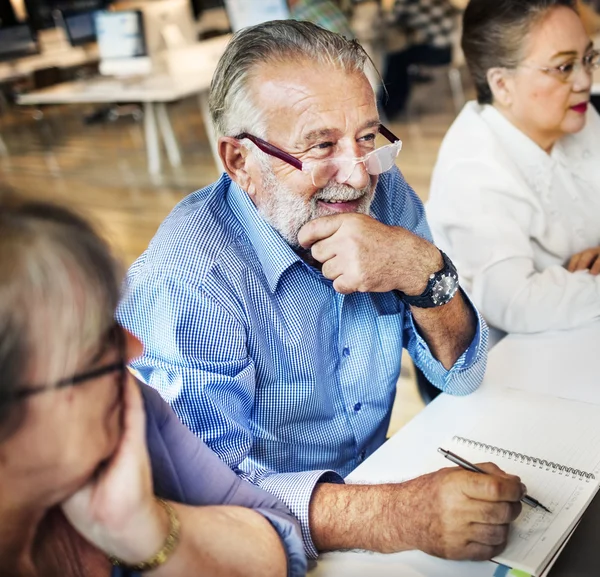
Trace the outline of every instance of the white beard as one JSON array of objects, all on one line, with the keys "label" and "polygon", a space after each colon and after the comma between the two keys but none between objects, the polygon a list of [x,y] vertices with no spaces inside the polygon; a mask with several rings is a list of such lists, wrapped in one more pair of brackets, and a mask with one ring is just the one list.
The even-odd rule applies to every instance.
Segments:
[{"label": "white beard", "polygon": [[362,189],[355,189],[347,184],[331,183],[321,189],[308,200],[301,198],[286,186],[278,181],[270,166],[265,164],[262,172],[263,186],[267,200],[258,210],[261,215],[274,229],[278,231],[288,244],[294,248],[299,248],[298,235],[301,228],[310,221],[320,217],[336,214],[319,205],[319,200],[326,201],[334,199],[342,201],[351,201],[360,198],[361,200],[356,210],[356,213],[369,214],[375,190],[375,183],[371,182]]}]

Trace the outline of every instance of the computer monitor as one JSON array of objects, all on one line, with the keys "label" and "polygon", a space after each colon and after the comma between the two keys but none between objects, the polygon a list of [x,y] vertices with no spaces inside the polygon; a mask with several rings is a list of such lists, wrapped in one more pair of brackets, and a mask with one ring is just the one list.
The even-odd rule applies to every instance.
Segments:
[{"label": "computer monitor", "polygon": [[195,19],[198,20],[204,11],[214,10],[215,9],[224,8],[224,0],[190,0],[190,1]]},{"label": "computer monitor", "polygon": [[120,10],[118,11],[101,11],[94,14],[95,27],[100,57],[102,60],[125,59],[140,57],[147,55],[144,28],[144,23],[141,11],[137,10]]},{"label": "computer monitor", "polygon": [[96,41],[96,33],[94,19],[95,10],[81,12],[61,12],[62,23],[70,43],[73,46],[81,46]]},{"label": "computer monitor", "polygon": [[288,19],[290,14],[288,5],[286,0],[260,0],[260,2],[255,2],[252,0],[225,0],[225,5],[232,29],[234,32],[247,27],[271,20]]},{"label": "computer monitor", "polygon": [[112,0],[19,0],[19,2],[23,2],[28,16],[28,22],[33,29],[38,31],[53,28],[58,26],[55,16],[56,11],[80,12],[79,13],[96,10],[102,10],[106,9]]},{"label": "computer monitor", "polygon": [[141,10],[143,14],[147,52],[153,59],[164,50],[174,49],[197,42],[196,24],[193,17],[192,8],[189,0],[127,0],[117,2],[113,6],[116,11],[134,9]]},{"label": "computer monitor", "polygon": [[34,55],[39,53],[39,48],[36,36],[32,29],[26,24],[19,25],[0,28],[0,60],[11,60],[23,57]]}]

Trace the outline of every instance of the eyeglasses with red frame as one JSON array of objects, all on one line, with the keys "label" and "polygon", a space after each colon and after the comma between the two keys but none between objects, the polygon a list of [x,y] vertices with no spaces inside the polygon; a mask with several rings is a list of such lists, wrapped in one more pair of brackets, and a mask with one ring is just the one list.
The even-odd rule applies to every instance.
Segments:
[{"label": "eyeglasses with red frame", "polygon": [[286,163],[303,172],[310,174],[314,186],[321,188],[325,186],[336,176],[340,182],[346,182],[353,174],[356,165],[363,164],[368,174],[373,175],[378,175],[391,169],[402,147],[402,141],[383,125],[379,125],[379,133],[392,143],[376,149],[359,158],[337,157],[303,162],[285,151],[262,139],[245,132],[234,137],[239,140],[247,139],[254,143],[261,151]]}]

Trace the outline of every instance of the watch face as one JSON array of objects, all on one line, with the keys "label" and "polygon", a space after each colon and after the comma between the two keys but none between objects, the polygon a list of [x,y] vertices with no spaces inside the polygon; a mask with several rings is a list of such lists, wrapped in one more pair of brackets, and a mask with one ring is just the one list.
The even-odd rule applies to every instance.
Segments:
[{"label": "watch face", "polygon": [[448,303],[453,297],[458,289],[459,282],[456,274],[443,274],[435,283],[432,290],[432,301],[437,305],[442,305]]}]

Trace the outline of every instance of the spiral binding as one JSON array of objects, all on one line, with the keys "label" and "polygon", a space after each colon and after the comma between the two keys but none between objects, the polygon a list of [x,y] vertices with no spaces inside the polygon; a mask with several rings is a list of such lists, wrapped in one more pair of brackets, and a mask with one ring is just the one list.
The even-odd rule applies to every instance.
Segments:
[{"label": "spiral binding", "polygon": [[533,457],[484,443],[476,441],[459,436],[454,436],[452,441],[474,448],[480,449],[489,454],[513,459],[524,464],[549,468],[556,472],[572,475],[582,480],[595,480],[596,478],[594,474],[576,469],[557,463]]}]

